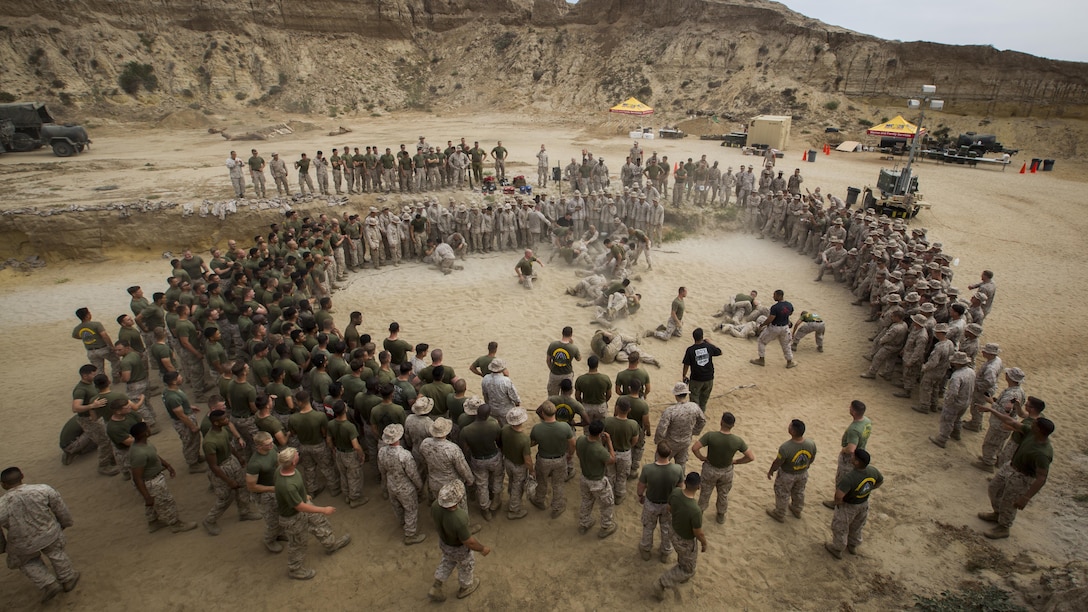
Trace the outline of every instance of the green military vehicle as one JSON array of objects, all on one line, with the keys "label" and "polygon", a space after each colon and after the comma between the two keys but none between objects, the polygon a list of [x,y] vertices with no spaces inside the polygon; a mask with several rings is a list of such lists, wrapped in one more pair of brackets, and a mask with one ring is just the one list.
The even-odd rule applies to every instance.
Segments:
[{"label": "green military vehicle", "polygon": [[35,150],[48,145],[53,149],[54,154],[60,157],[68,157],[87,150],[92,142],[82,126],[71,124],[57,124],[43,103],[23,103],[0,104],[0,134],[4,131],[6,122],[11,122],[11,137],[0,136],[3,148],[8,151],[23,152]]}]

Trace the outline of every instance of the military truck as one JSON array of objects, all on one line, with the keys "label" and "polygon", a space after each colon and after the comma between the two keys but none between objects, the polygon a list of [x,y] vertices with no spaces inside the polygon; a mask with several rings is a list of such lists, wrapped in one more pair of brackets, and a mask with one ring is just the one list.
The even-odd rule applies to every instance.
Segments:
[{"label": "military truck", "polygon": [[43,103],[25,103],[0,104],[0,122],[6,119],[12,123],[14,130],[9,142],[3,145],[6,150],[20,152],[32,151],[48,145],[53,149],[54,154],[60,157],[68,157],[87,150],[92,142],[83,127],[75,124],[57,124]]},{"label": "military truck", "polygon": [[10,150],[11,150],[12,142],[12,138],[15,132],[13,123],[7,119],[0,119],[0,154]]}]

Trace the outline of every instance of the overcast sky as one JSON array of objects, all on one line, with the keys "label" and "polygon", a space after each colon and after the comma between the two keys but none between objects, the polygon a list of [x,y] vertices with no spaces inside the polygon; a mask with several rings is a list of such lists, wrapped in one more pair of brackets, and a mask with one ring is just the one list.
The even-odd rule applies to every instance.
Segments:
[{"label": "overcast sky", "polygon": [[1088,61],[1088,44],[1085,27],[1088,17],[1088,0],[1051,0],[1033,2],[1021,0],[915,0],[908,2],[895,2],[888,0],[777,0],[794,11],[826,23],[887,39],[907,41],[919,40],[951,44],[973,44],[990,45],[1000,50],[1014,50],[1049,58],[1084,62]]}]

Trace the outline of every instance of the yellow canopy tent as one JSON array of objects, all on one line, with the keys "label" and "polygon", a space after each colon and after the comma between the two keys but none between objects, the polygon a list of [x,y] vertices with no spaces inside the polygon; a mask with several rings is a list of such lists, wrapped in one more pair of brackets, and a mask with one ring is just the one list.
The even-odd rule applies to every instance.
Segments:
[{"label": "yellow canopy tent", "polygon": [[639,127],[639,133],[644,131],[641,120],[649,115],[654,114],[654,109],[645,105],[637,98],[628,98],[612,108],[608,109],[608,120],[606,125],[610,126],[618,126],[622,131],[629,132],[635,127]]},{"label": "yellow canopy tent", "polygon": [[653,114],[653,108],[646,105],[634,97],[630,97],[625,101],[610,108],[608,112],[625,115],[644,116]]},{"label": "yellow canopy tent", "polygon": [[873,126],[865,132],[869,135],[881,137],[913,139],[917,131],[917,126],[907,121],[900,115],[882,124]]}]

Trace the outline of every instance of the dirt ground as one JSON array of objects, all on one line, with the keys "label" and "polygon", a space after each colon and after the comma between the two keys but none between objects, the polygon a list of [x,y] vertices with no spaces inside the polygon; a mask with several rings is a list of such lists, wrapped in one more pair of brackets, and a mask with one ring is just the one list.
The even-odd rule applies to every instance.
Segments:
[{"label": "dirt ground", "polygon": [[[964,441],[939,450],[926,440],[937,429],[936,415],[920,416],[884,382],[859,379],[871,329],[840,284],[814,281],[814,264],[777,244],[738,233],[698,232],[654,250],[654,267],[633,284],[644,296],[642,311],[618,327],[636,335],[664,320],[678,285],[689,287],[685,331],[715,324],[712,315],[731,294],[755,288],[764,296],[781,287],[797,309],[817,310],[829,322],[825,353],[817,354],[810,338],[801,343],[797,368],[787,371],[776,347],[768,347],[768,368],[750,366],[756,343],[712,333],[710,338],[723,349],[708,417],[713,424],[729,409],[758,459],[738,468],[727,523],[706,523],[710,551],[700,557],[696,578],[667,601],[706,609],[879,610],[912,606],[911,593],[934,594],[978,578],[1011,589],[1011,568],[1027,572],[1084,558],[1085,483],[1088,416],[1076,408],[1084,394],[1085,333],[1075,317],[1088,294],[1083,248],[1087,225],[1081,181],[1055,175],[922,164],[917,171],[931,208],[914,220],[957,258],[954,285],[964,288],[984,269],[993,269],[999,292],[982,341],[1001,343],[1005,364],[1026,370],[1026,392],[1044,398],[1057,428],[1051,481],[1018,518],[1010,539],[990,544],[979,535],[988,526],[974,516],[987,508],[986,475],[971,467],[982,437],[965,431]],[[297,608],[349,605],[423,607],[438,555],[433,528],[421,517],[426,543],[404,549],[390,509],[367,474],[370,504],[354,510],[324,495],[316,501],[340,508],[331,520],[338,532],[352,532],[354,543],[330,559],[312,545],[308,563],[319,575],[306,586],[285,579],[286,559],[263,550],[260,523],[238,523],[232,510],[222,519],[223,535],[145,533],[140,499],[126,482],[96,475],[91,455],[62,468],[56,441],[84,353],[70,336],[76,307],[88,306],[113,334],[115,317],[128,309],[127,285],[157,291],[169,267],[157,256],[147,260],[120,258],[100,265],[57,261],[31,273],[0,271],[0,309],[7,353],[22,356],[0,362],[6,400],[0,408],[0,464],[21,466],[30,482],[49,482],[66,498],[77,523],[67,534],[70,553],[84,577],[75,592],[59,597],[53,607],[77,610],[113,607],[188,610],[243,601]],[[0,157],[0,187],[16,194],[3,202],[7,208],[150,197],[187,201],[231,196],[223,161],[229,149],[275,151],[292,161],[301,150],[370,143],[382,146],[413,143],[420,133],[439,144],[464,134],[489,149],[500,137],[512,153],[507,172],[535,178],[535,153],[543,141],[559,166],[584,147],[603,155],[616,177],[631,141],[603,130],[584,131],[561,122],[490,116],[367,120],[342,137],[325,137],[337,120],[314,120],[315,129],[266,142],[225,142],[202,127],[139,129],[118,125],[99,129],[91,154],[60,162],[43,152]],[[366,330],[379,338],[391,319],[401,322],[403,338],[444,348],[447,361],[480,392],[467,366],[495,339],[528,408],[545,399],[545,346],[569,323],[585,355],[594,326],[563,290],[577,281],[572,269],[547,265],[532,293],[518,286],[512,269],[516,253],[470,256],[463,271],[445,277],[417,263],[357,274],[334,297],[341,327],[353,309],[363,311]],[[530,507],[530,517],[511,523],[500,514],[477,536],[494,550],[476,563],[483,585],[473,597],[448,607],[590,610],[605,607],[648,609],[649,583],[668,566],[639,559],[640,509],[632,497],[616,510],[619,532],[605,541],[576,535],[577,488],[575,480],[567,485],[568,511],[556,521]],[[835,562],[823,549],[832,514],[818,503],[833,492],[834,457],[852,398],[866,401],[875,429],[868,448],[887,482],[874,496],[861,555]],[[779,525],[763,514],[774,498],[765,474],[791,418],[804,418],[821,452],[811,471],[805,516]],[[787,173],[800,166],[807,187],[843,195],[847,186],[874,184],[881,161],[868,154],[834,154],[801,164],[799,147],[778,163]],[[655,424],[680,373],[686,340],[641,342],[664,366],[651,370]],[[644,141],[643,147],[676,158],[703,154],[727,167],[754,160],[710,141]],[[179,474],[171,484],[184,520],[200,520],[213,502],[204,475]],[[38,596],[24,577],[13,571],[0,574],[7,609],[32,609]],[[176,436],[169,429],[151,440],[170,462],[183,465]],[[174,210],[153,223],[184,223]],[[356,195],[350,205],[362,210],[374,200]],[[105,195],[88,189],[105,183],[120,186]],[[45,410],[39,418],[24,418],[21,410]],[[271,118],[244,124],[249,128],[279,122]],[[611,377],[621,367],[601,366]]]}]

